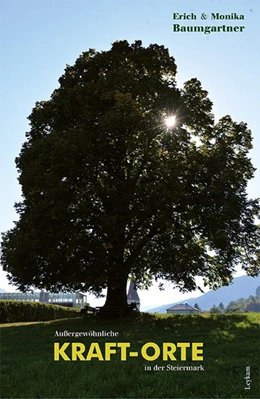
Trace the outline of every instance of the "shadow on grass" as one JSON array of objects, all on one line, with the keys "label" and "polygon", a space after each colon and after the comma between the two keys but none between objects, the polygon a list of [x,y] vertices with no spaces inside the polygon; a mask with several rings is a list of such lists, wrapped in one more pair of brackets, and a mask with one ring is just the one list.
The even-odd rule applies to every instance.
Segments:
[{"label": "shadow on grass", "polygon": [[132,318],[124,317],[126,318],[106,319],[98,318],[94,316],[89,316],[43,322],[31,323],[23,323],[5,324],[0,327],[8,328],[9,332],[13,330],[17,332],[17,326],[20,329],[28,329],[32,328],[36,329],[49,328],[53,328],[57,329],[65,327],[71,331],[84,331],[89,328],[94,329],[122,329],[126,331],[142,330],[144,334],[151,331],[157,331],[172,330],[176,335],[183,334],[184,330],[188,333],[211,331],[218,330],[235,333],[245,332],[245,330],[249,329],[255,332],[259,332],[260,322],[260,313],[254,313],[234,314],[212,315],[161,315],[144,313],[140,313],[136,317]]},{"label": "shadow on grass", "polygon": [[[140,313],[137,318],[103,319],[88,316],[80,318],[52,321],[28,325],[11,326],[1,329],[2,357],[1,362],[4,391],[2,397],[25,398],[33,397],[44,398],[49,397],[84,398],[97,397],[138,398],[181,397],[192,398],[196,397],[205,398],[257,398],[256,372],[259,362],[258,351],[260,314],[197,315],[191,316],[177,315],[171,316]],[[58,341],[62,343],[70,341],[84,342],[88,346],[92,341],[99,342],[102,351],[106,341],[131,342],[131,348],[140,354],[140,349],[145,342],[156,342],[160,347],[162,342],[203,342],[205,372],[200,373],[180,372],[158,372],[153,369],[154,364],[167,364],[160,358],[154,362],[147,362],[140,356],[123,362],[116,356],[112,357],[111,362],[101,362],[94,358],[91,362],[80,362],[53,361],[53,343]],[[56,333],[75,332],[107,331],[118,332],[119,336],[94,338],[90,336],[77,338],[65,336],[57,336]],[[245,369],[249,363],[251,367],[252,386],[250,391],[245,391],[244,384]],[[185,363],[179,359],[175,362],[167,362],[173,364],[185,365],[194,364],[189,357]],[[151,365],[151,372],[145,369],[146,365]]]}]

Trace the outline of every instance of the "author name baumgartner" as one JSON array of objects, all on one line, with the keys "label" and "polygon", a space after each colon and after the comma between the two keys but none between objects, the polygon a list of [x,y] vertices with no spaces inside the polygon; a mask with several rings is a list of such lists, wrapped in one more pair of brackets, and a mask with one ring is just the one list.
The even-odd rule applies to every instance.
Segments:
[{"label": "author name baumgartner", "polygon": [[[211,13],[211,20],[243,20],[245,19],[243,14],[241,14],[233,13],[229,14]],[[188,14],[188,13],[179,14],[181,13],[173,13],[173,19],[176,20],[196,20],[197,18],[196,14],[192,13]],[[204,18],[202,19],[206,19],[208,18]]]}]

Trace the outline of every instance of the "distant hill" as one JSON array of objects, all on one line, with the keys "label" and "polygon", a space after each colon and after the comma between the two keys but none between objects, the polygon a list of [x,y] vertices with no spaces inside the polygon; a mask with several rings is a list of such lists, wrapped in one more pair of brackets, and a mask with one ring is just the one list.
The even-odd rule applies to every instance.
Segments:
[{"label": "distant hill", "polygon": [[6,293],[6,291],[5,290],[0,288],[0,293]]},{"label": "distant hill", "polygon": [[[251,295],[255,295],[256,289],[260,284],[260,276],[255,278],[247,276],[242,276],[240,277],[234,278],[232,284],[226,287],[222,287],[215,291],[211,290],[208,292],[198,297],[185,299],[184,303],[187,303],[192,306],[194,306],[196,302],[202,310],[207,310],[211,309],[213,305],[218,306],[221,301],[226,308],[230,301],[234,301],[240,298],[246,298]],[[181,303],[179,302],[170,303],[163,305],[159,307],[148,310],[148,312],[166,313],[166,309],[176,304]]]}]

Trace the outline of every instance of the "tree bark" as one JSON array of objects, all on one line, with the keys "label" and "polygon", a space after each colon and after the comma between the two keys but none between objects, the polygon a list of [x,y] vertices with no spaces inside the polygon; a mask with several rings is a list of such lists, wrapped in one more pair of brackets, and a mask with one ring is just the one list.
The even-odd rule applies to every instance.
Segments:
[{"label": "tree bark", "polygon": [[107,293],[106,300],[105,304],[103,308],[104,314],[109,312],[113,313],[113,308],[115,313],[119,312],[122,316],[127,313],[127,295],[126,291],[129,272],[129,268],[124,260],[125,240],[125,225],[118,225],[117,231],[111,233],[111,239],[112,245],[109,249],[107,279]]},{"label": "tree bark", "polygon": [[108,282],[106,302],[105,303],[104,308],[120,308],[122,312],[125,312],[127,308],[127,295],[126,291],[128,275],[122,267],[114,272],[112,271],[109,273]]}]

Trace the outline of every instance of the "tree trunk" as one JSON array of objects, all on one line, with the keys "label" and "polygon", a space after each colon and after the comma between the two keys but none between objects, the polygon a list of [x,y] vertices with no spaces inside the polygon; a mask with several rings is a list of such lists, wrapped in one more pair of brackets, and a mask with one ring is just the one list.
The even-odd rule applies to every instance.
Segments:
[{"label": "tree trunk", "polygon": [[121,270],[116,271],[110,273],[108,280],[107,294],[106,301],[104,307],[105,308],[120,308],[123,313],[127,308],[127,295],[126,291],[128,274],[120,268]]},{"label": "tree trunk", "polygon": [[109,266],[107,280],[107,295],[105,304],[102,310],[105,316],[109,314],[113,317],[113,312],[115,316],[121,315],[120,316],[127,314],[127,293],[126,293],[128,274],[129,276],[129,270],[126,265],[124,261],[124,229],[118,227],[117,238],[117,242],[113,243],[112,247],[109,251]]}]

